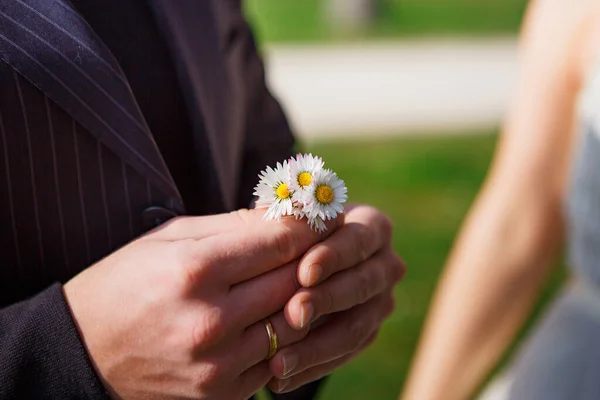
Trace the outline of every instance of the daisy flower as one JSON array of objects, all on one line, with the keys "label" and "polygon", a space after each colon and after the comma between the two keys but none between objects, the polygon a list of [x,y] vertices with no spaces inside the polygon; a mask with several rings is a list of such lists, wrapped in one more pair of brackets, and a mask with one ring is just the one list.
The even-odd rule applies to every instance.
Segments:
[{"label": "daisy flower", "polygon": [[290,158],[290,186],[291,190],[297,193],[306,189],[310,186],[314,173],[319,170],[322,170],[324,166],[323,160],[319,157],[312,156],[312,154],[305,155],[299,153],[295,158]]},{"label": "daisy flower", "polygon": [[317,216],[317,217],[307,220],[312,230],[319,233],[323,232],[327,230],[327,228],[324,222],[321,218]]},{"label": "daisy flower", "polygon": [[307,216],[310,226],[319,231],[322,231],[326,229],[323,221],[336,218],[337,214],[343,213],[343,205],[347,200],[347,190],[343,180],[339,179],[335,173],[330,170],[317,170],[312,177],[312,181],[308,188],[304,191],[300,202],[303,213]]},{"label": "daisy flower", "polygon": [[255,189],[254,195],[259,197],[256,202],[257,206],[268,206],[268,209],[264,216],[265,220],[275,219],[279,221],[282,216],[293,214],[293,206],[292,197],[293,193],[290,189],[288,182],[289,174],[289,165],[287,161],[284,161],[283,164],[277,163],[275,170],[268,166],[266,170],[261,172],[259,176],[260,180]]}]

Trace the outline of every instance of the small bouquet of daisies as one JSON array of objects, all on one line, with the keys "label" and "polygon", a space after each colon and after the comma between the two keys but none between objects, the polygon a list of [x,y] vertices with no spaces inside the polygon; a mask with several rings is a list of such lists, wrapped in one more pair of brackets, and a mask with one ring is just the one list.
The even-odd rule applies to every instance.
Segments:
[{"label": "small bouquet of daisies", "polygon": [[347,190],[343,180],[339,179],[333,171],[324,168],[324,163],[320,157],[316,157],[311,154],[298,154],[297,156],[276,165],[275,170],[269,166],[259,174],[260,181],[255,189],[254,195],[259,197],[255,204],[259,207],[269,207],[264,216],[265,220],[280,220],[282,216],[294,216],[298,219],[305,218],[312,229],[320,233],[327,229],[324,221],[336,218],[338,214],[343,213],[343,205],[347,200]]}]

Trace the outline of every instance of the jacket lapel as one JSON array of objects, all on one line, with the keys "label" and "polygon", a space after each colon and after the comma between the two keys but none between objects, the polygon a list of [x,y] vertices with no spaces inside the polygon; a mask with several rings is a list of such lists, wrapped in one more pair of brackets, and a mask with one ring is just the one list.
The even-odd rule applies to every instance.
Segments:
[{"label": "jacket lapel", "polygon": [[197,138],[205,137],[210,148],[209,156],[213,159],[203,165],[213,165],[223,200],[228,210],[234,209],[238,175],[238,155],[241,150],[242,117],[238,114],[242,110],[233,103],[237,97],[228,77],[227,64],[221,46],[220,33],[217,28],[216,21],[217,15],[212,2],[208,0],[151,0],[150,2],[158,21],[166,35],[188,104],[195,132]]},{"label": "jacket lapel", "polygon": [[173,207],[182,212],[183,207],[180,195],[139,108],[123,73],[114,57],[95,33],[67,0],[0,0],[0,59],[7,63],[44,92],[101,141],[171,198]]}]

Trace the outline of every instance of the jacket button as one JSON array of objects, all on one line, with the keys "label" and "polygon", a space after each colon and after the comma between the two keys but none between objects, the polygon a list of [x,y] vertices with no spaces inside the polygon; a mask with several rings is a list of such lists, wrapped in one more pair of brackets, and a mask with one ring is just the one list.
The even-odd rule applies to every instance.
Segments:
[{"label": "jacket button", "polygon": [[169,220],[177,216],[175,212],[162,207],[154,206],[148,208],[143,211],[142,216],[142,223],[145,230],[150,230],[163,224]]}]

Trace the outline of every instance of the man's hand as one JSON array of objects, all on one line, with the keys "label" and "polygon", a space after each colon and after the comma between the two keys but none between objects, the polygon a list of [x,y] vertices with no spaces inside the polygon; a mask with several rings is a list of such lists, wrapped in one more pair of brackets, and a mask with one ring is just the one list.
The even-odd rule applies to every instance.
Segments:
[{"label": "man's hand", "polygon": [[[298,263],[294,261],[325,237],[311,231],[305,221],[286,219],[280,223],[262,222],[263,210],[243,211],[229,214],[205,217],[182,217],[169,222],[119,250],[75,277],[64,286],[65,295],[96,370],[113,397],[125,399],[134,398],[153,399],[157,398],[246,399],[263,387],[273,376],[265,359],[269,348],[267,334],[262,319],[269,317],[279,337],[281,347],[289,345],[303,338],[309,329],[295,330],[290,327],[281,309],[299,288],[296,276]],[[343,218],[331,223],[327,232],[333,233]]]},{"label": "man's hand", "polygon": [[[304,340],[281,350],[269,363],[275,377],[268,386],[275,392],[287,392],[326,375],[347,362],[370,344],[375,338],[381,324],[394,309],[393,288],[405,274],[405,265],[394,252],[391,245],[392,224],[388,217],[372,207],[364,206],[347,207],[344,225],[324,241],[313,246],[300,261],[298,269],[298,281],[303,286],[286,305],[285,312],[289,324],[296,329],[305,329],[313,322],[315,326]],[[325,315],[327,320],[320,323]]]}]

